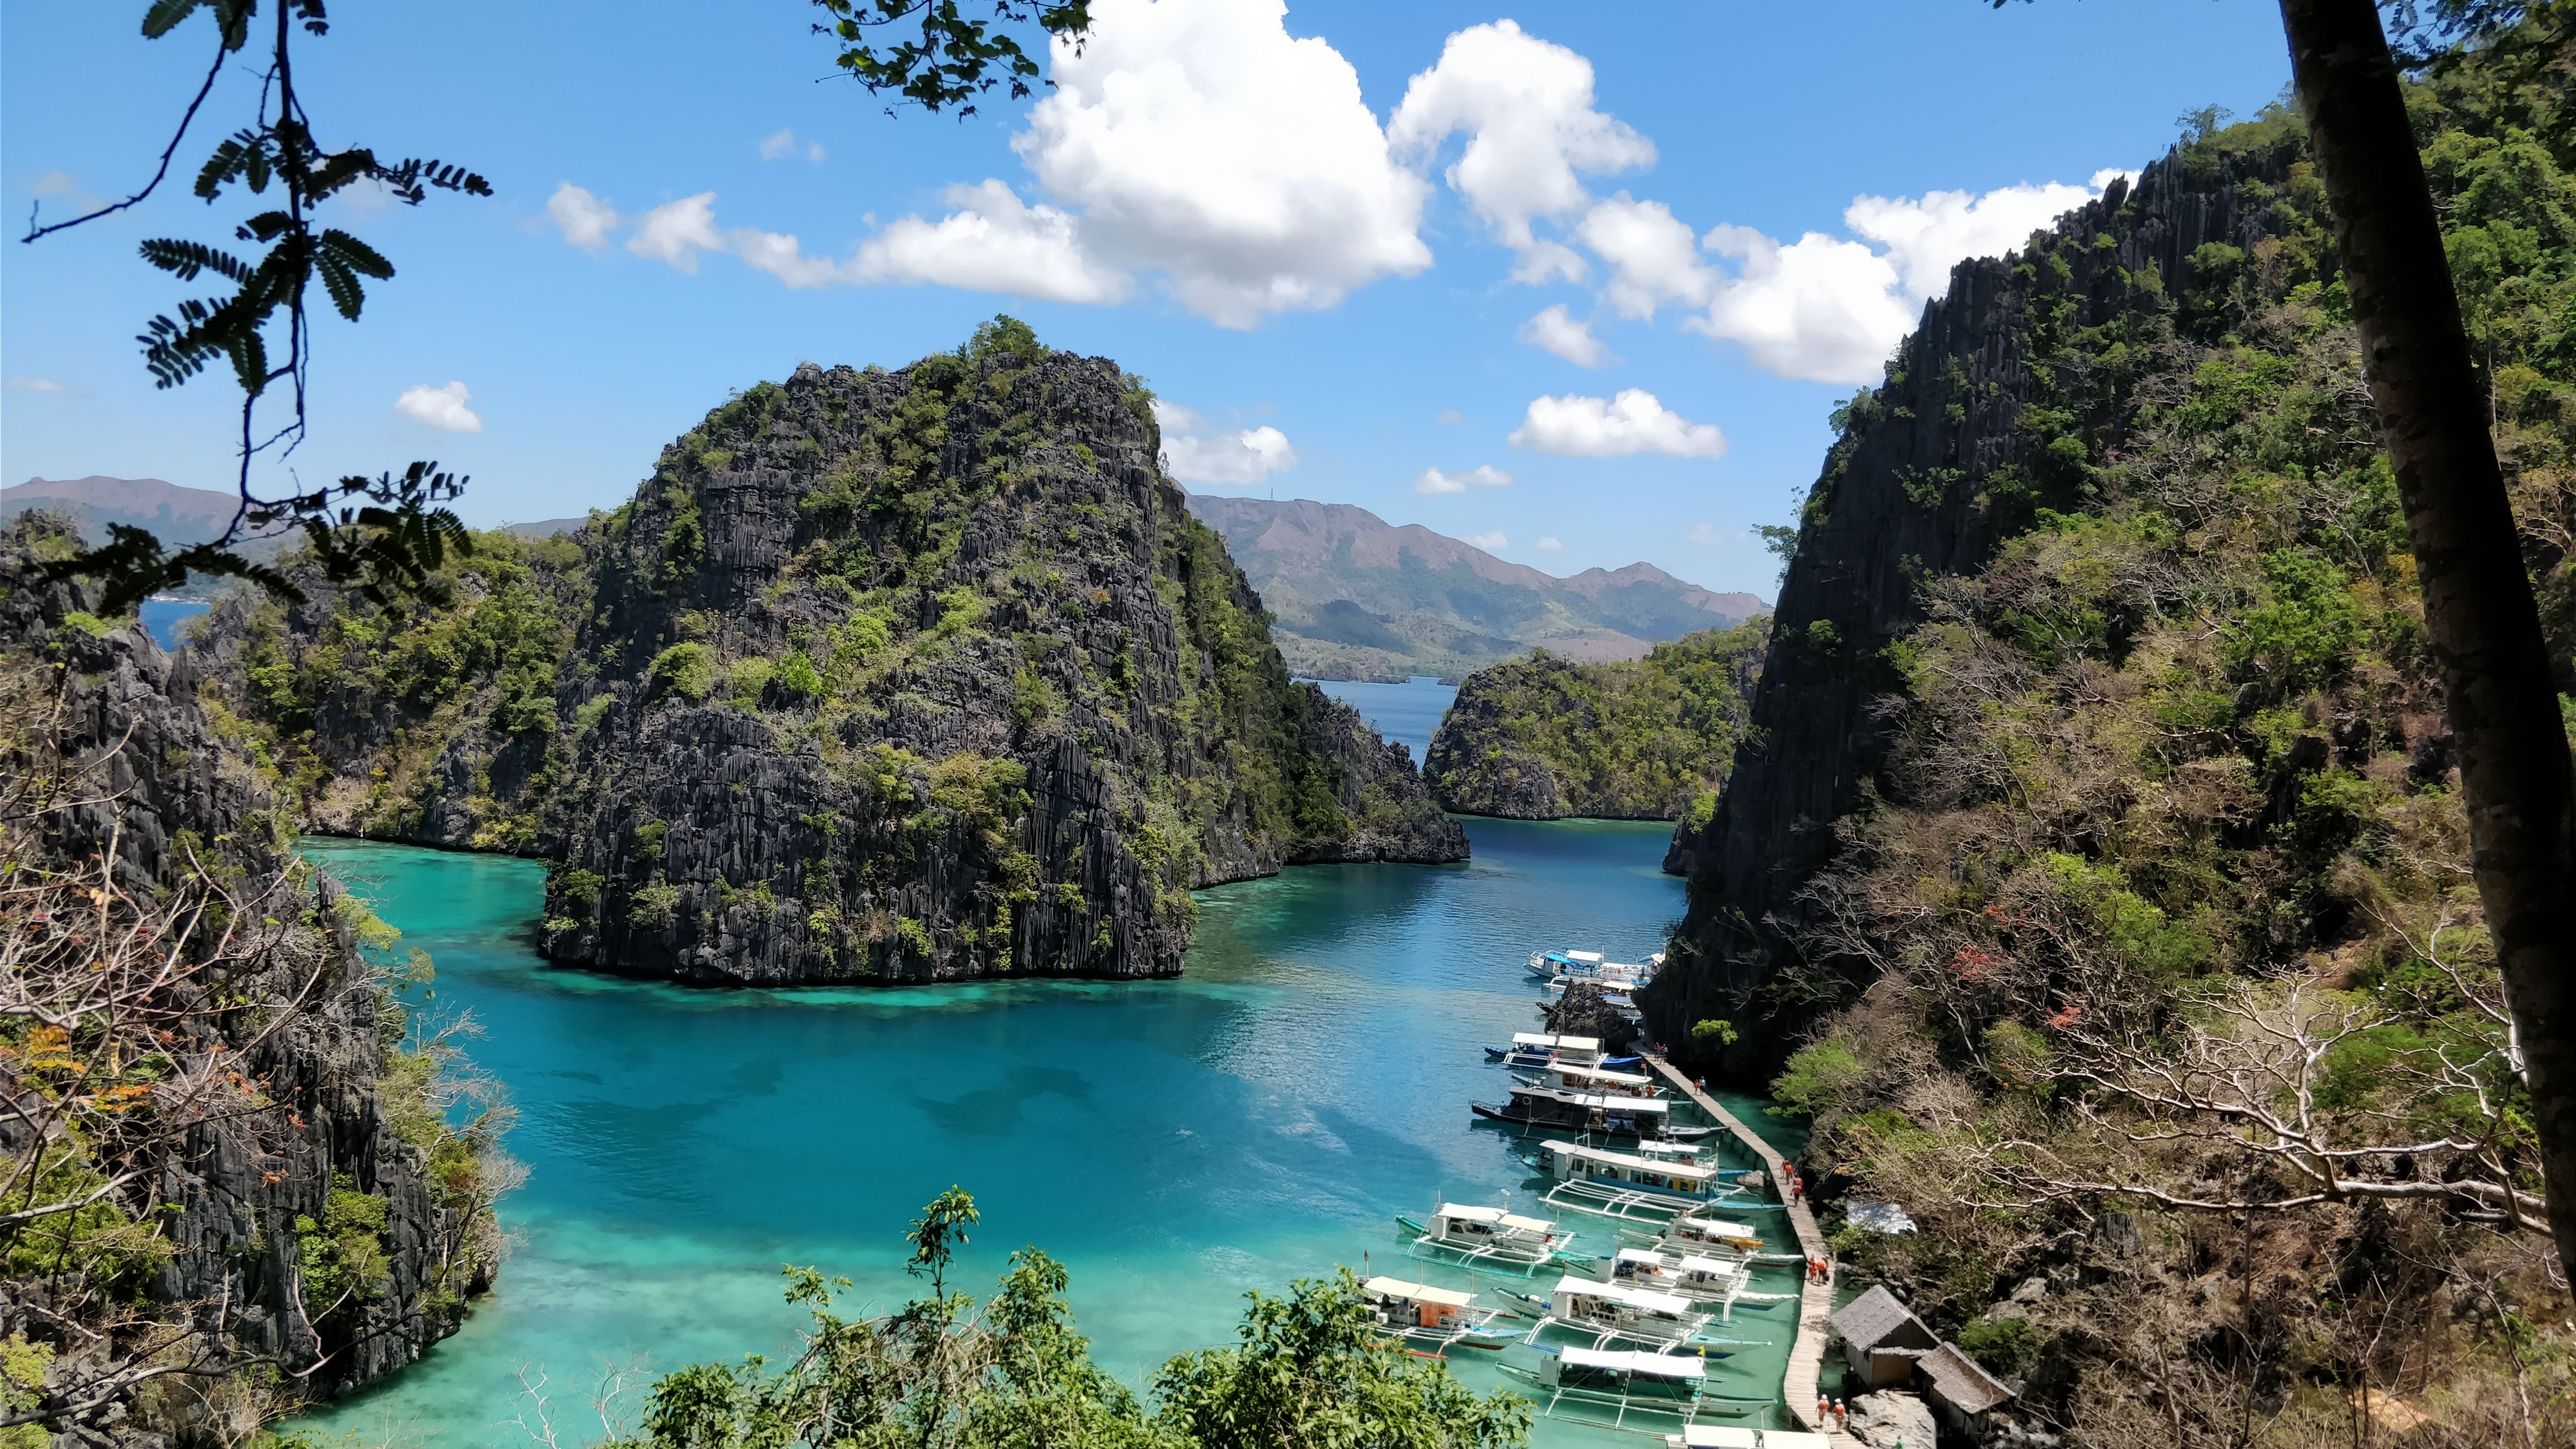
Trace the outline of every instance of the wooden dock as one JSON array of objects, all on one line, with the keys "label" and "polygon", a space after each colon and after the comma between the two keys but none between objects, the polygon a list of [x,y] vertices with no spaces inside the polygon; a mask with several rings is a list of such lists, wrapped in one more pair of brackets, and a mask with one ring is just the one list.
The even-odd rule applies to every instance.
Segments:
[{"label": "wooden dock", "polygon": [[[1790,1414],[1810,1432],[1833,1433],[1830,1423],[1819,1422],[1816,1407],[1820,1392],[1820,1369],[1830,1332],[1830,1316],[1834,1307],[1834,1286],[1830,1275],[1822,1282],[1807,1282],[1801,1291],[1799,1321],[1781,1391]],[[1832,1260],[1807,1201],[1788,1198],[1786,1161],[1779,1152],[1658,1054],[1648,1054],[1645,1060],[1691,1098],[1695,1104],[1763,1161],[1776,1191],[1780,1193],[1804,1257]],[[1861,1441],[1845,1434],[1834,1434],[1835,1444],[1859,1447]]]}]

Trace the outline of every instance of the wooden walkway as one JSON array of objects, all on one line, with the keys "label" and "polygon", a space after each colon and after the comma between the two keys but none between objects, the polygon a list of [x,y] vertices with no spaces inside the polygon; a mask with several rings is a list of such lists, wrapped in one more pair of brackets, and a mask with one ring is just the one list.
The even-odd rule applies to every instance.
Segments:
[{"label": "wooden walkway", "polygon": [[[1832,1433],[1830,1423],[1820,1423],[1815,1409],[1820,1393],[1820,1368],[1829,1335],[1835,1293],[1831,1276],[1824,1281],[1805,1283],[1801,1293],[1799,1322],[1781,1392],[1791,1415],[1810,1432]],[[1687,1095],[1705,1113],[1758,1156],[1766,1166],[1774,1188],[1786,1202],[1786,1210],[1804,1257],[1832,1260],[1810,1208],[1805,1199],[1787,1200],[1787,1164],[1779,1152],[1658,1054],[1648,1054],[1646,1060]],[[1846,1434],[1833,1434],[1835,1445],[1860,1447],[1860,1441]]]}]

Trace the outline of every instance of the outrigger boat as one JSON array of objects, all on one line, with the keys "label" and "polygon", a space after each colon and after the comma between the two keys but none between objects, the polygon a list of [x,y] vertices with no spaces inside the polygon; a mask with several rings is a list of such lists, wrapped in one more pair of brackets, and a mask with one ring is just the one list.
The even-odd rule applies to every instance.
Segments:
[{"label": "outrigger boat", "polygon": [[1560,979],[1595,982],[1606,985],[1641,986],[1651,980],[1662,963],[1663,953],[1657,953],[1645,963],[1608,962],[1601,953],[1574,951],[1541,951],[1532,954],[1529,963],[1530,974],[1543,980]]},{"label": "outrigger boat", "polygon": [[1607,1413],[1606,1427],[1634,1432],[1657,1432],[1628,1422],[1631,1417],[1658,1418],[1687,1425],[1702,1409],[1706,1386],[1706,1363],[1694,1356],[1569,1348],[1541,1355],[1534,1369],[1506,1361],[1499,1366],[1505,1374],[1525,1384],[1541,1401],[1540,1417],[1553,1418],[1570,1409],[1566,1416],[1594,1423]]},{"label": "outrigger boat", "polygon": [[1722,1169],[1622,1152],[1561,1140],[1542,1142],[1535,1164],[1540,1172],[1558,1181],[1544,1199],[1551,1204],[1604,1216],[1634,1220],[1670,1220],[1705,1204],[1725,1200],[1739,1191],[1722,1183]]},{"label": "outrigger boat", "polygon": [[1542,1011],[1564,999],[1566,988],[1581,985],[1595,985],[1602,988],[1602,1005],[1636,1022],[1636,998],[1630,995],[1642,982],[1588,982],[1582,977],[1548,977],[1546,984],[1538,986],[1538,1005]]},{"label": "outrigger boat", "polygon": [[[1646,1246],[1675,1251],[1732,1254],[1749,1258],[1758,1254],[1765,1241],[1750,1224],[1689,1214],[1677,1217],[1657,1229],[1620,1229],[1621,1238]],[[1775,1255],[1783,1261],[1796,1262],[1794,1255]]]},{"label": "outrigger boat", "polygon": [[1750,1291],[1750,1268],[1743,1261],[1633,1247],[1620,1249],[1613,1267],[1613,1281],[1626,1282],[1699,1304],[1717,1306],[1722,1319],[1731,1321],[1732,1309],[1740,1302],[1762,1307],[1797,1295]]},{"label": "outrigger boat", "polygon": [[1832,1449],[1833,1439],[1824,1434],[1787,1430],[1764,1430],[1758,1436],[1753,1429],[1729,1425],[1685,1425],[1682,1433],[1663,1435],[1667,1449]]},{"label": "outrigger boat", "polygon": [[1514,1086],[1505,1105],[1471,1102],[1471,1108],[1477,1115],[1492,1120],[1591,1134],[1660,1139],[1667,1137],[1703,1137],[1718,1130],[1712,1127],[1675,1126],[1670,1119],[1671,1103],[1664,1099],[1572,1092],[1548,1087]]},{"label": "outrigger boat", "polygon": [[1445,1351],[1453,1345],[1499,1351],[1511,1338],[1486,1331],[1502,1310],[1476,1307],[1474,1294],[1380,1276],[1369,1279],[1362,1287],[1379,1326],[1391,1336],[1432,1357],[1445,1357]]},{"label": "outrigger boat", "polygon": [[1698,1356],[1571,1347],[1541,1355],[1535,1368],[1506,1361],[1498,1366],[1541,1403],[1540,1415],[1630,1432],[1661,1434],[1646,1423],[1677,1424],[1688,1434],[1695,1418],[1705,1415],[1742,1417],[1759,1413],[1773,1401],[1723,1397],[1707,1393],[1706,1363]]},{"label": "outrigger boat", "polygon": [[1548,1068],[1561,1064],[1585,1067],[1599,1067],[1603,1062],[1600,1040],[1596,1037],[1561,1035],[1550,1033],[1516,1033],[1509,1048],[1485,1047],[1488,1059],[1501,1061],[1507,1066],[1523,1068]]},{"label": "outrigger boat", "polygon": [[1559,1062],[1540,1069],[1535,1074],[1515,1072],[1515,1078],[1531,1086],[1551,1086],[1564,1090],[1644,1097],[1660,1096],[1654,1080],[1644,1075],[1610,1070],[1602,1067],[1585,1067]]},{"label": "outrigger boat", "polygon": [[1571,1251],[1574,1234],[1557,1231],[1557,1225],[1550,1220],[1513,1214],[1501,1208],[1443,1202],[1426,1221],[1398,1215],[1397,1222],[1417,1236],[1411,1250],[1418,1255],[1439,1255],[1462,1260],[1469,1266],[1529,1273],[1549,1266],[1592,1261],[1589,1256]]},{"label": "outrigger boat", "polygon": [[1528,965],[1531,974],[1542,979],[1580,972],[1597,972],[1606,959],[1603,953],[1571,950],[1542,950],[1531,954]]},{"label": "outrigger boat", "polygon": [[1598,1281],[1566,1274],[1549,1293],[1545,1311],[1523,1341],[1533,1343],[1551,1326],[1591,1337],[1596,1349],[1619,1341],[1649,1347],[1667,1347],[1685,1344],[1709,1325],[1713,1317],[1682,1296],[1628,1283]]}]

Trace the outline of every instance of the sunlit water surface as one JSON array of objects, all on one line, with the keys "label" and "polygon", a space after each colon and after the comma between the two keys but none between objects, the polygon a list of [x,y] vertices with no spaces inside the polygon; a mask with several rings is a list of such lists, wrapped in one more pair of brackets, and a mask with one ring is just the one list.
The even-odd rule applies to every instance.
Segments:
[{"label": "sunlit water surface", "polygon": [[[779,1300],[779,1265],[808,1263],[857,1280],[859,1302],[890,1308],[916,1287],[900,1270],[907,1218],[952,1182],[974,1192],[985,1217],[964,1257],[967,1280],[989,1283],[1011,1249],[1037,1243],[1069,1265],[1072,1304],[1101,1364],[1140,1388],[1169,1354],[1230,1339],[1245,1292],[1347,1264],[1455,1285],[1463,1275],[1407,1260],[1392,1216],[1448,1197],[1529,1206],[1545,1185],[1528,1177],[1515,1136],[1470,1117],[1470,1098],[1500,1099],[1507,1081],[1478,1048],[1536,1024],[1525,956],[1540,943],[1601,947],[1634,959],[1682,907],[1680,884],[1658,871],[1666,829],[1649,824],[1470,821],[1471,864],[1310,868],[1199,893],[1200,921],[1182,980],[1150,983],[1024,982],[894,990],[700,991],[548,967],[529,948],[542,897],[537,863],[338,840],[307,847],[436,961],[435,1012],[470,1012],[485,1030],[472,1055],[509,1085],[522,1114],[508,1146],[532,1171],[501,1213],[517,1249],[462,1331],[388,1384],[319,1415],[308,1427],[376,1442],[449,1446],[525,1444],[521,1375],[550,1379],[553,1417],[567,1445],[598,1434],[582,1403],[603,1362],[682,1363],[791,1349],[798,1317]],[[1722,1392],[1775,1393],[1795,1309],[1740,1312],[1730,1336],[1777,1341],[1721,1366]],[[1635,1440],[1542,1423],[1540,1445]],[[1502,1381],[1487,1355],[1460,1353],[1458,1371],[1482,1388]]]},{"label": "sunlit water surface", "polygon": [[1440,683],[1435,677],[1419,677],[1402,684],[1337,681],[1314,681],[1326,694],[1351,704],[1388,741],[1406,745],[1417,768],[1426,761],[1429,742],[1457,693],[1456,687]]}]

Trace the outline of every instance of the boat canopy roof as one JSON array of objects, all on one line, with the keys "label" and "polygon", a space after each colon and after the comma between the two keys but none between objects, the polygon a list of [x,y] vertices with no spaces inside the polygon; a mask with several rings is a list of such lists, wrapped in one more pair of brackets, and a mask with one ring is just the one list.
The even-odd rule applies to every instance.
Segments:
[{"label": "boat canopy roof", "polygon": [[1517,1047],[1529,1046],[1554,1048],[1564,1050],[1597,1052],[1600,1048],[1600,1040],[1596,1037],[1552,1034],[1548,1033],[1514,1033],[1513,1044]]},{"label": "boat canopy roof", "polygon": [[1473,1305],[1475,1295],[1381,1276],[1369,1279],[1364,1286],[1369,1293],[1463,1308]]},{"label": "boat canopy roof", "polygon": [[1493,1207],[1443,1203],[1439,1215],[1455,1220],[1482,1222],[1546,1233],[1553,1231],[1555,1224],[1548,1220],[1513,1214],[1504,1209]]},{"label": "boat canopy roof", "polygon": [[1705,1361],[1701,1358],[1636,1351],[1606,1350],[1569,1346],[1559,1350],[1563,1363],[1573,1366],[1680,1380],[1699,1380],[1705,1377]]},{"label": "boat canopy roof", "polygon": [[1687,1165],[1695,1165],[1701,1149],[1694,1143],[1657,1141],[1649,1139],[1638,1143],[1639,1154],[1647,1156],[1692,1159]]},{"label": "boat canopy roof", "polygon": [[1568,960],[1589,963],[1598,963],[1604,959],[1603,953],[1574,950],[1565,950],[1551,953]]},{"label": "boat canopy roof", "polygon": [[1658,1161],[1645,1157],[1559,1140],[1545,1144],[1548,1149],[1567,1155],[1631,1168],[1651,1170],[1668,1176],[1696,1180],[1706,1180],[1715,1176],[1718,1169],[1682,1163]]},{"label": "boat canopy roof", "polygon": [[1568,1274],[1562,1277],[1554,1292],[1611,1301],[1642,1311],[1686,1315],[1696,1311],[1688,1301],[1678,1296],[1616,1283],[1605,1283]]},{"label": "boat canopy roof", "polygon": [[1759,1238],[1759,1232],[1750,1224],[1732,1221],[1692,1217],[1679,1220],[1703,1235],[1720,1237]]},{"label": "boat canopy roof", "polygon": [[1546,1087],[1514,1086],[1509,1094],[1513,1096],[1557,1101],[1584,1107],[1648,1115],[1668,1115],[1673,1104],[1667,1099],[1576,1092]]},{"label": "boat canopy roof", "polygon": [[1665,1270],[1719,1277],[1733,1276],[1740,1270],[1732,1263],[1699,1255],[1669,1256],[1654,1249],[1629,1247],[1620,1249],[1617,1261],[1648,1264]]},{"label": "boat canopy roof", "polygon": [[1579,1077],[1589,1081],[1628,1086],[1652,1086],[1652,1079],[1643,1075],[1619,1072],[1602,1068],[1569,1064],[1559,1064],[1552,1069],[1559,1075],[1569,1079]]},{"label": "boat canopy roof", "polygon": [[1682,1438],[1685,1449],[1757,1449],[1759,1441],[1754,1430],[1740,1426],[1693,1424],[1685,1427]]}]

